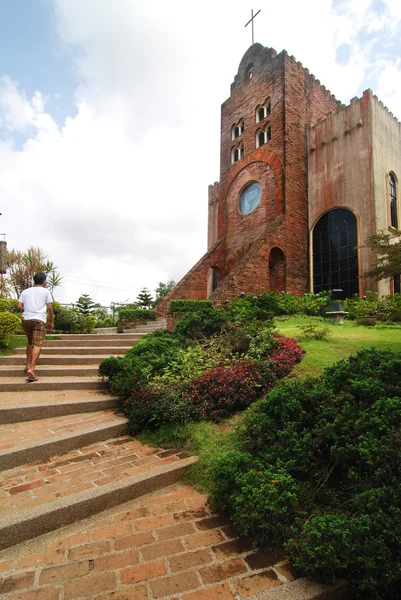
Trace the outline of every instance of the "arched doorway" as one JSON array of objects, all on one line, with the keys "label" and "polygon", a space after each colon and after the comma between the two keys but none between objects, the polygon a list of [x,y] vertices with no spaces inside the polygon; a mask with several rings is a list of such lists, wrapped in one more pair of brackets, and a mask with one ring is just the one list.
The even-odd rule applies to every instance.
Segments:
[{"label": "arched doorway", "polygon": [[269,257],[269,287],[270,291],[276,291],[278,292],[286,290],[286,261],[285,256],[283,252],[280,248],[276,247],[271,249]]},{"label": "arched doorway", "polygon": [[316,294],[325,290],[342,289],[344,298],[359,293],[358,276],[357,223],[354,214],[346,209],[335,209],[326,213],[319,219],[314,228],[313,233],[313,289]]}]

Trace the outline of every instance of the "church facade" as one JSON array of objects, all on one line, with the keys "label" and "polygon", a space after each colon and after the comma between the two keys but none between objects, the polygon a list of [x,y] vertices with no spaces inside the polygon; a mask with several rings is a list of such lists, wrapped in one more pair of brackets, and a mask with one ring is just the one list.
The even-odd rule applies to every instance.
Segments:
[{"label": "church facade", "polygon": [[223,103],[221,111],[221,144],[220,181],[209,186],[208,209],[208,248],[206,253],[172,290],[157,308],[160,315],[166,312],[168,303],[172,298],[211,299],[218,304],[242,292],[256,294],[271,290],[300,294],[310,291],[317,293],[324,290],[341,289],[344,298],[372,289],[384,295],[400,291],[399,273],[389,280],[376,282],[362,276],[373,266],[374,256],[364,245],[368,234],[400,228],[401,205],[398,179],[401,175],[401,124],[368,89],[361,98],[353,98],[348,106],[343,105],[304,67],[285,51],[278,52],[254,43],[244,55],[231,87],[230,97]]}]

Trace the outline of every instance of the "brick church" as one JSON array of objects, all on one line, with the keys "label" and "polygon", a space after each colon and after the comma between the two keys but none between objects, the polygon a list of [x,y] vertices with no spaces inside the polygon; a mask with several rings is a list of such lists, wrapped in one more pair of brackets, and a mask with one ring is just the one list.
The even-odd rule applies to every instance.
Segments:
[{"label": "brick church", "polygon": [[342,289],[344,298],[372,289],[384,295],[400,291],[399,273],[390,280],[378,282],[361,277],[373,266],[374,255],[364,245],[368,234],[400,228],[400,192],[397,179],[401,176],[401,124],[369,89],[360,98],[354,97],[348,106],[343,105],[305,68],[284,50],[279,53],[256,42],[243,56],[231,87],[231,94],[221,107],[221,152],[220,181],[209,186],[208,211],[208,248],[206,253],[178,283],[158,307],[158,312],[165,313],[169,300],[174,298],[203,299],[210,298],[218,304],[242,292],[259,294],[272,289],[299,295],[309,291],[317,293],[323,290]]}]

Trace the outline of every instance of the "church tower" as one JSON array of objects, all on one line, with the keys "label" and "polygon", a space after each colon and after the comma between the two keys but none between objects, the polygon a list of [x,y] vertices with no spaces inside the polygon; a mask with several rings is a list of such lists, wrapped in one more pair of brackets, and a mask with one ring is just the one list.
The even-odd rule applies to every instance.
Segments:
[{"label": "church tower", "polygon": [[[353,99],[349,108],[343,105],[305,68],[284,50],[280,52],[254,43],[243,56],[231,87],[230,97],[221,106],[221,136],[220,181],[209,186],[208,251],[157,307],[158,314],[165,314],[169,300],[173,298],[202,299],[210,298],[218,304],[241,293],[261,294],[266,291],[284,291],[297,295],[342,287],[346,296],[362,292],[361,274],[372,267],[374,256],[359,246],[366,236],[379,230],[394,227],[400,213],[397,173],[401,173],[401,128],[400,124],[368,89],[361,100]],[[392,288],[370,282],[368,287],[386,293],[398,290],[397,275]],[[384,127],[377,132],[379,122]]]}]

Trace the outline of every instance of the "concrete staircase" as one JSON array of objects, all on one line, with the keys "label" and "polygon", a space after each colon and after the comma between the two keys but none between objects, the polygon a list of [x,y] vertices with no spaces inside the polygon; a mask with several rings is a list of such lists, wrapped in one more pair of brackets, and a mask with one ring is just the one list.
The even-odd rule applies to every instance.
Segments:
[{"label": "concrete staircase", "polygon": [[24,381],[24,349],[19,350],[11,357],[0,357],[0,597],[5,600],[235,600],[275,599],[280,600],[345,599],[344,588],[330,588],[298,579],[282,553],[271,550],[255,550],[248,541],[240,539],[226,521],[211,513],[204,496],[179,481],[197,458],[178,451],[150,447],[127,435],[126,419],[118,410],[118,399],[107,394],[107,384],[98,379],[97,368],[102,357],[121,355],[150,329],[122,334],[97,334],[89,336],[58,336],[57,340],[46,340],[36,371],[41,381],[29,384]]},{"label": "concrete staircase", "polygon": [[17,348],[14,355],[0,357],[0,392],[27,391],[27,385],[36,391],[85,389],[86,390],[107,390],[107,384],[99,379],[97,373],[99,364],[103,358],[110,356],[121,356],[145,334],[141,332],[129,333],[131,334],[58,335],[44,343],[35,373],[40,381],[26,384],[23,370],[25,365],[25,348]]},{"label": "concrete staircase", "polygon": [[[13,356],[0,357],[0,471],[2,475],[0,485],[0,550],[101,511],[158,488],[175,482],[195,459],[178,453],[167,453],[163,450],[149,448],[126,436],[127,426],[125,417],[117,412],[118,399],[108,394],[108,384],[97,375],[99,362],[109,355],[121,356],[146,333],[132,332],[127,334],[61,335],[45,341],[35,373],[40,381],[28,384],[24,377],[25,348],[18,348]],[[154,328],[160,328],[160,323],[156,323]]]}]

